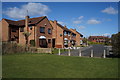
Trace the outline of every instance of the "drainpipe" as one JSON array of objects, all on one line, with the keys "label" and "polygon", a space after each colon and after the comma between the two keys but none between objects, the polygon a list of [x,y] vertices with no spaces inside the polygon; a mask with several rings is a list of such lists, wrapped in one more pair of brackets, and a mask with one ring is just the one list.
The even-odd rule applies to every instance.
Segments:
[{"label": "drainpipe", "polygon": [[[57,26],[57,20],[54,20],[54,26],[56,30],[54,31],[56,31],[55,42],[55,46],[56,48],[57,38],[57,29],[58,31]],[[53,33],[52,32],[52,34],[53,34]]]}]

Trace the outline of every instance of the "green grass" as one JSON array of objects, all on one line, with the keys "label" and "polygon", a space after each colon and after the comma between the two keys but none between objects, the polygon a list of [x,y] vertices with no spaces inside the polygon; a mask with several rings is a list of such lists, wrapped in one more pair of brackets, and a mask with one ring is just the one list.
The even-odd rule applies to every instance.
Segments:
[{"label": "green grass", "polygon": [[3,78],[117,78],[118,76],[118,58],[114,59],[92,58],[84,58],[69,56],[61,56],[46,54],[15,54],[13,55],[4,55],[3,58]]}]

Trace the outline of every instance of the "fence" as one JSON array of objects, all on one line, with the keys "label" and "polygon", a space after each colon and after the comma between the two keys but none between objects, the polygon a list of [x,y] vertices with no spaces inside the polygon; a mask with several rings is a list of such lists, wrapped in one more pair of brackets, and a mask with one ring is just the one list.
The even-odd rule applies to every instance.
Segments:
[{"label": "fence", "polygon": [[84,51],[83,49],[83,51],[80,49],[75,49],[77,50],[73,49],[67,49],[67,51],[63,52],[62,53],[60,48],[58,51],[58,55],[70,56],[74,56],[85,57],[99,57],[106,58],[107,52],[108,51],[104,50],[100,53],[96,53],[93,49],[88,50],[90,51]]}]

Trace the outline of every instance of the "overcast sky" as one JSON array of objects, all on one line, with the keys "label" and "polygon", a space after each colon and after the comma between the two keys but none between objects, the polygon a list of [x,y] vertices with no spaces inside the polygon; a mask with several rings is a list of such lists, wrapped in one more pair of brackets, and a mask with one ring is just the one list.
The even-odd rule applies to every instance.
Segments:
[{"label": "overcast sky", "polygon": [[[2,5],[2,14],[3,12],[2,18],[5,18],[13,20],[17,20],[24,19],[27,14],[32,18],[33,17],[47,16],[49,20],[57,20],[60,24],[65,25],[69,28],[73,28],[80,32],[81,33],[86,37],[90,36],[91,35],[110,35],[118,32],[118,3],[116,2],[44,2],[38,3],[32,2],[34,3],[22,2],[3,2]],[[28,14],[27,12],[28,9]]]}]

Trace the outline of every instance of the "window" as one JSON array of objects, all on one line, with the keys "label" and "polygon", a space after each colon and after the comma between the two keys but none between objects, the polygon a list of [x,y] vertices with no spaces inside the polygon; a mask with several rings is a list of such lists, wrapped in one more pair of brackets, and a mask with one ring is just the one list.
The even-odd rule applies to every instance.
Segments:
[{"label": "window", "polygon": [[48,43],[51,43],[51,39],[48,39]]},{"label": "window", "polygon": [[64,43],[64,45],[68,45],[68,40],[65,40]]},{"label": "window", "polygon": [[64,35],[67,35],[67,33],[68,32],[64,31]]},{"label": "window", "polygon": [[32,30],[32,26],[29,26],[30,30]]},{"label": "window", "polygon": [[70,36],[70,32],[68,32],[68,36]]},{"label": "window", "polygon": [[40,33],[45,33],[45,27],[40,27]]},{"label": "window", "polygon": [[24,27],[20,27],[20,32],[24,32]]},{"label": "window", "polygon": [[76,37],[76,34],[72,34],[73,37]]},{"label": "window", "polygon": [[48,29],[48,34],[51,34],[51,29]]}]

